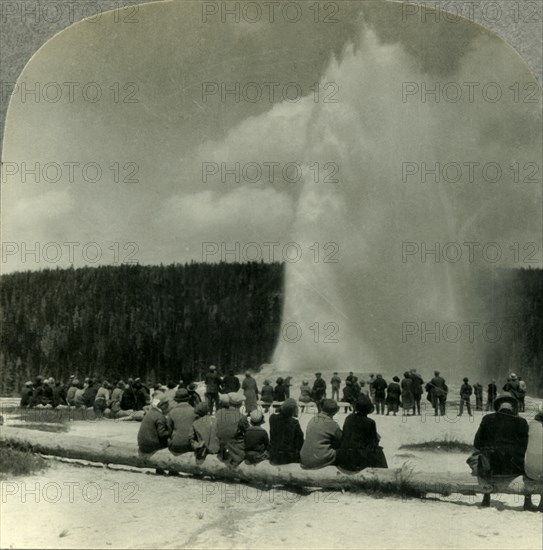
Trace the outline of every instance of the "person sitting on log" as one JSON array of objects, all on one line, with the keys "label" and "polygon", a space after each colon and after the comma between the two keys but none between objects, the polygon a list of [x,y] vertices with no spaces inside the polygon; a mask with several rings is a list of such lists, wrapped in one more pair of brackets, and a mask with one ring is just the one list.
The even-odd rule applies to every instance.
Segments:
[{"label": "person sitting on log", "polygon": [[400,397],[401,393],[400,380],[398,376],[393,376],[393,382],[390,383],[387,388],[387,396],[386,400],[387,408],[387,417],[391,411],[395,417],[399,409]]},{"label": "person sitting on log", "polygon": [[93,407],[96,418],[103,418],[104,414],[110,403],[110,386],[107,380],[104,380],[101,385],[96,394]]},{"label": "person sitting on log", "polygon": [[247,417],[241,413],[240,409],[245,399],[244,395],[240,392],[228,394],[229,402],[229,408],[220,410],[216,417],[217,423],[217,435],[219,439],[220,445],[219,455],[222,460],[229,464],[236,466],[244,460],[245,456],[245,447],[244,440],[245,432],[249,426]]},{"label": "person sitting on log", "polygon": [[375,421],[367,416],[375,409],[368,396],[360,395],[355,404],[355,412],[347,416],[344,423],[341,444],[336,453],[336,465],[350,471],[359,471],[367,467],[388,468],[387,462],[382,449],[379,445],[380,437],[377,432]]},{"label": "person sitting on log", "polygon": [[193,422],[189,436],[191,446],[195,453],[196,459],[203,460],[209,454],[217,454],[219,450],[220,445],[216,429],[216,420],[213,416],[209,415],[209,408],[207,402],[200,402],[195,406],[194,411],[197,418]]},{"label": "person sitting on log", "polygon": [[123,393],[125,388],[125,384],[123,380],[119,380],[116,384],[114,389],[112,390],[110,398],[110,402],[109,406],[112,416],[115,416],[121,409],[121,401]]},{"label": "person sitting on log", "polygon": [[304,434],[296,417],[298,416],[298,407],[295,399],[286,399],[281,406],[278,413],[271,415],[269,419],[270,427],[270,438],[269,459],[271,464],[277,465],[300,462],[300,451],[304,442]]},{"label": "person sitting on log", "polygon": [[179,453],[190,452],[192,449],[190,437],[192,426],[195,419],[195,413],[193,408],[189,403],[189,391],[183,387],[177,390],[174,400],[176,404],[170,409],[168,415],[171,432],[171,437],[169,445],[170,452]]},{"label": "person sitting on log", "polygon": [[276,381],[276,385],[274,389],[274,401],[283,402],[286,398],[286,389],[284,385],[283,384],[284,381],[282,377],[278,377]]},{"label": "person sitting on log", "polygon": [[261,411],[257,409],[251,412],[249,417],[250,421],[250,425],[245,432],[245,437],[244,441],[245,447],[245,462],[248,464],[256,464],[268,459],[268,451],[270,443],[268,433],[262,427],[265,421],[264,416]]},{"label": "person sitting on log", "polygon": [[53,408],[60,407],[62,408],[67,406],[65,385],[59,381],[54,383],[53,389],[52,404]]},{"label": "person sitting on log", "polygon": [[324,399],[319,413],[310,420],[307,427],[305,440],[300,452],[301,464],[303,468],[310,469],[315,469],[334,464],[336,459],[336,450],[341,445],[342,432],[338,424],[333,420],[333,416],[338,412],[339,408],[336,401],[331,399]]},{"label": "person sitting on log", "polygon": [[312,401],[311,394],[311,389],[309,385],[309,381],[306,379],[304,379],[300,387],[300,394],[299,401],[303,403],[308,403]]},{"label": "person sitting on log", "polygon": [[70,385],[67,391],[66,398],[67,403],[70,407],[75,405],[75,394],[78,388],[80,381],[75,377],[71,379]]},{"label": "person sitting on log", "polygon": [[43,380],[42,376],[37,376],[34,384],[33,385],[33,391],[31,403],[31,407],[36,407],[39,405],[43,405]]},{"label": "person sitting on log", "polygon": [[153,400],[149,409],[143,418],[138,432],[137,441],[140,452],[145,453],[152,453],[156,451],[167,447],[171,431],[168,421],[165,415],[169,406],[168,400],[164,399],[160,400]]},{"label": "person sitting on log", "polygon": [[32,400],[33,391],[32,387],[33,385],[31,381],[27,381],[21,393],[20,408],[27,408],[31,406]]},{"label": "person sitting on log", "polygon": [[266,379],[263,383],[261,390],[261,399],[263,403],[264,412],[268,412],[270,406],[274,400],[274,390],[270,383],[270,381]]},{"label": "person sitting on log", "polygon": [[83,383],[79,382],[77,389],[74,395],[74,406],[77,408],[86,408],[86,404],[85,402],[84,395],[86,387],[88,384],[88,382]]},{"label": "person sitting on log", "polygon": [[[478,476],[485,480],[491,481],[493,477],[515,477],[524,474],[524,457],[527,449],[529,428],[526,420],[518,415],[518,402],[512,395],[503,395],[495,400],[494,405],[495,412],[484,416],[476,433],[474,441],[474,447],[479,454],[477,472]],[[490,493],[485,493],[483,497],[482,506],[486,507],[490,506]],[[525,499],[525,507],[530,505]]]},{"label": "person sitting on log", "polygon": [[54,379],[50,378],[46,378],[43,382],[42,405],[45,407],[52,408],[53,395]]},{"label": "person sitting on log", "polygon": [[[528,443],[525,458],[525,476],[529,479],[535,480],[541,482],[543,481],[543,403],[540,403],[538,412],[529,424],[529,432]],[[543,494],[540,494],[540,500],[537,508],[532,504],[531,495],[526,497],[524,506],[525,510],[543,512]]]}]

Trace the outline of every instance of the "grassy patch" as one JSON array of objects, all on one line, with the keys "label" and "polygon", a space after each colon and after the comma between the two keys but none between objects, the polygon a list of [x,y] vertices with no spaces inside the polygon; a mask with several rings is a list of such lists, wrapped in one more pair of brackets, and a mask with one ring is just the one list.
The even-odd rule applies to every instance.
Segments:
[{"label": "grassy patch", "polygon": [[19,476],[30,475],[48,468],[48,462],[40,456],[36,455],[29,451],[15,449],[2,445],[0,455],[0,479],[15,476]]},{"label": "grassy patch", "polygon": [[472,445],[456,439],[437,439],[433,440],[415,443],[403,444],[398,448],[402,449],[420,451],[449,452],[468,453],[473,452],[473,447]]}]

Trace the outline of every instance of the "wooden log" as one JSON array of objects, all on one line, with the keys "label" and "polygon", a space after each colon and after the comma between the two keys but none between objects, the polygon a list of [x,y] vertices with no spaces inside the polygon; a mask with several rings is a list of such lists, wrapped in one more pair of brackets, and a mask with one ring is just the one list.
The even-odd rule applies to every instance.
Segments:
[{"label": "wooden log", "polygon": [[223,463],[215,456],[209,456],[203,461],[197,461],[193,453],[174,454],[166,448],[151,454],[140,454],[136,442],[132,444],[59,433],[54,434],[33,430],[2,426],[0,430],[0,443],[17,448],[27,449],[44,454],[103,463],[123,465],[141,468],[158,468],[196,476],[228,481],[239,481],[254,485],[280,485],[296,488],[317,487],[332,490],[378,490],[383,492],[413,496],[431,493],[448,495],[453,493],[468,494],[484,493],[525,494],[543,494],[543,483],[522,478],[495,480],[491,483],[482,482],[467,473],[433,472],[421,472],[404,469],[379,469],[369,468],[357,473],[343,471],[333,466],[312,470],[303,469],[299,464],[275,466],[266,461],[253,465],[242,464],[234,468]]}]

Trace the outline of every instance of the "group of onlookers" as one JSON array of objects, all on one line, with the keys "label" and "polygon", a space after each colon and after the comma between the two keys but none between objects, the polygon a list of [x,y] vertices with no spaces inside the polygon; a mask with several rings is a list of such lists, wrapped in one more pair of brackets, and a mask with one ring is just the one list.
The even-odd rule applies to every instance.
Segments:
[{"label": "group of onlookers", "polygon": [[319,468],[334,464],[348,470],[357,471],[369,466],[387,468],[387,463],[379,443],[380,437],[377,433],[375,422],[368,417],[374,407],[367,395],[360,395],[354,405],[354,412],[347,417],[342,430],[333,418],[339,409],[336,400],[323,399],[318,413],[309,421],[305,437],[298,420],[298,404],[294,399],[286,397],[276,413],[269,415],[269,433],[261,427],[265,422],[265,416],[260,408],[241,408],[247,399],[242,391],[219,394],[220,407],[212,417],[207,401],[192,406],[189,401],[189,392],[183,387],[176,391],[173,403],[165,397],[153,399],[149,410],[142,420],[138,435],[138,445],[141,452],[149,454],[165,447],[174,453],[194,452],[197,459],[202,460],[209,454],[216,454],[225,463],[236,466],[243,462],[254,464],[267,460],[274,464],[300,463],[304,468]]}]

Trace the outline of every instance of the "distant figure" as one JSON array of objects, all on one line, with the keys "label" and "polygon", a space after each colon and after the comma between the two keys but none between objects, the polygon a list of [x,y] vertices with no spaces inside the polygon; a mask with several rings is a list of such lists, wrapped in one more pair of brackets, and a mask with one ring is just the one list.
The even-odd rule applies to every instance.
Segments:
[{"label": "distant figure", "polygon": [[195,413],[193,408],[189,403],[189,394],[188,390],[180,387],[177,391],[174,399],[176,403],[168,412],[168,416],[171,432],[171,439],[169,445],[170,451],[177,453],[182,453],[192,451],[191,438],[190,440],[192,426],[195,419]]},{"label": "distant figure", "polygon": [[208,414],[209,412],[208,404],[205,402],[199,402],[194,409],[196,418],[193,422],[189,435],[189,439],[191,447],[194,451],[197,460],[203,460],[209,454],[217,454],[219,450],[220,445],[216,429],[216,418]]},{"label": "distant figure", "polygon": [[322,373],[318,372],[315,375],[315,380],[313,384],[312,392],[312,396],[313,400],[316,404],[319,411],[321,410],[321,405],[322,401],[326,398],[326,383],[322,377]]},{"label": "distant figure", "polygon": [[268,433],[261,426],[265,422],[264,417],[261,411],[257,409],[251,412],[249,417],[250,425],[245,432],[245,462],[249,464],[255,464],[268,459],[268,451],[270,443]]},{"label": "distant figure", "polygon": [[424,383],[422,377],[417,373],[416,369],[412,368],[410,372],[410,376],[413,382],[412,387],[413,398],[414,400],[413,414],[421,415],[420,406],[422,396],[423,392],[423,385]]},{"label": "distant figure", "polygon": [[142,391],[142,386],[134,381],[129,380],[121,397],[121,408],[123,411],[134,410],[134,411],[143,410],[146,404],[146,396],[144,391]]},{"label": "distant figure", "polygon": [[351,404],[352,406],[355,403],[357,396],[351,379],[347,379],[346,384],[343,389],[343,398],[342,400]]},{"label": "distant figure", "polygon": [[292,378],[291,376],[287,376],[284,380],[283,384],[285,389],[285,394],[287,399],[290,398],[290,390],[292,386],[292,381],[291,383]]},{"label": "distant figure", "polygon": [[[505,395],[496,399],[494,403],[495,413],[484,415],[474,439],[474,446],[481,454],[479,461],[479,476],[486,480],[491,480],[493,476],[508,476],[515,477],[524,473],[524,459],[528,443],[529,426],[526,420],[518,416],[518,401],[511,395]],[[485,493],[483,497],[482,506],[490,506],[490,493]]]},{"label": "distant figure", "polygon": [[151,453],[168,446],[168,440],[171,432],[165,413],[168,409],[169,403],[166,399],[159,400],[154,400],[151,404],[150,408],[144,416],[139,429],[137,439],[140,452],[145,453]]},{"label": "distant figure", "polygon": [[31,381],[27,381],[25,384],[23,389],[21,393],[20,408],[27,408],[31,406],[32,400],[33,391],[32,387],[33,385]]},{"label": "distant figure", "polygon": [[247,414],[250,414],[254,410],[258,408],[257,403],[259,394],[257,385],[255,380],[252,376],[250,371],[245,371],[245,377],[242,383],[242,389],[245,396],[245,406]]},{"label": "distant figure", "polygon": [[97,391],[93,406],[94,411],[96,418],[102,418],[106,410],[109,406],[110,402],[110,386],[107,380],[104,380],[100,387]]},{"label": "distant figure", "polygon": [[409,372],[404,372],[404,377],[401,382],[401,395],[402,411],[402,416],[409,416],[409,411],[412,411],[415,405],[414,397],[412,392],[413,382]]},{"label": "distant figure", "polygon": [[354,392],[355,398],[356,400],[362,392],[369,396],[369,392],[365,386],[365,382],[363,381],[359,381],[358,377],[354,376],[352,382],[353,390]]},{"label": "distant figure", "polygon": [[[202,399],[197,391],[197,384],[193,382],[188,385],[187,390],[189,395],[189,399],[188,401],[190,405],[194,408],[196,408],[198,404],[202,403]],[[209,411],[209,406],[208,404],[207,410]]]},{"label": "distant figure", "polygon": [[269,419],[270,427],[270,445],[269,454],[270,464],[279,464],[300,463],[300,453],[304,440],[304,436],[298,420],[298,408],[295,400],[289,398],[283,402],[278,413],[271,415]]},{"label": "distant figure", "polygon": [[517,376],[515,373],[511,373],[506,383],[503,387],[503,391],[509,393],[516,399],[520,402],[520,398],[521,390],[519,381]]},{"label": "distant figure", "polygon": [[385,401],[387,385],[381,374],[377,374],[375,379],[372,385],[374,392],[374,402],[376,410],[377,415],[381,414],[385,414]]},{"label": "distant figure", "polygon": [[221,381],[219,376],[214,365],[210,365],[208,371],[205,377],[206,392],[205,395],[208,405],[209,410],[209,414],[213,414],[214,405],[218,410],[219,404],[219,389]]},{"label": "distant figure", "polygon": [[387,417],[391,411],[395,417],[399,409],[400,398],[401,394],[400,380],[398,376],[393,376],[393,382],[390,383],[387,388],[387,396],[386,400],[387,408]]},{"label": "distant figure", "polygon": [[306,437],[301,450],[300,455],[302,467],[309,469],[315,469],[334,464],[336,459],[336,451],[339,447],[341,443],[342,432],[339,426],[333,419],[339,408],[336,402],[330,399],[323,399],[320,412],[309,421],[306,431]]},{"label": "distant figure", "polygon": [[332,389],[332,393],[331,398],[340,401],[340,397],[339,392],[341,384],[341,379],[338,374],[338,372],[334,372],[332,377],[330,383]]},{"label": "distant figure", "polygon": [[84,394],[86,387],[89,383],[83,383],[79,382],[76,391],[74,395],[74,406],[77,408],[85,408],[86,406],[84,398]]},{"label": "distant figure", "polygon": [[261,400],[263,403],[264,412],[268,412],[270,406],[274,400],[274,388],[270,385],[270,381],[266,379],[263,383],[261,390]]},{"label": "distant figure", "polygon": [[473,389],[476,401],[475,410],[480,411],[484,410],[483,409],[483,386],[478,382],[476,382],[473,387]]},{"label": "distant figure", "polygon": [[470,400],[473,392],[472,386],[470,385],[467,377],[463,378],[463,383],[460,389],[460,406],[458,416],[462,416],[464,407],[465,404],[469,416],[472,416]]},{"label": "distant figure", "polygon": [[519,387],[518,394],[519,408],[519,412],[525,412],[525,399],[526,391],[527,387],[525,382],[519,375],[518,379]]},{"label": "distant figure", "polygon": [[434,416],[445,415],[448,390],[445,380],[440,374],[440,371],[436,370],[432,379],[426,386],[426,387],[434,409]]},{"label": "distant figure", "polygon": [[487,390],[487,398],[486,411],[490,411],[494,410],[494,402],[497,396],[497,388],[495,381],[496,382],[497,381],[493,380],[489,384]]},{"label": "distant figure", "polygon": [[383,451],[379,445],[380,437],[377,432],[375,421],[367,417],[374,409],[370,399],[364,395],[360,395],[355,404],[355,412],[347,416],[344,423],[341,443],[336,455],[336,465],[351,471],[359,471],[367,467],[386,468],[388,467]]},{"label": "distant figure", "polygon": [[53,398],[53,390],[55,382],[53,378],[45,379],[43,382],[43,392],[42,401],[43,405],[47,405],[52,406]]},{"label": "distant figure", "polygon": [[276,381],[276,385],[274,391],[274,401],[283,402],[286,398],[286,389],[284,385],[284,381],[282,377],[278,377]]},{"label": "distant figure", "polygon": [[221,393],[234,393],[239,391],[241,384],[238,377],[235,375],[233,370],[230,370],[227,375],[223,377],[221,388]]},{"label": "distant figure", "polygon": [[354,380],[354,374],[351,370],[346,378],[346,384],[349,380],[352,383]]},{"label": "distant figure", "polygon": [[311,394],[311,388],[309,385],[309,381],[306,379],[304,379],[300,387],[300,394],[299,401],[303,403],[308,403],[312,401]]},{"label": "distant figure", "polygon": [[70,382],[70,384],[68,388],[66,396],[66,400],[68,405],[73,406],[75,405],[75,394],[79,384],[79,380],[75,378],[73,378]]},{"label": "distant figure", "polygon": [[229,409],[224,410],[225,415],[221,417],[217,417],[217,434],[219,438],[221,448],[219,455],[225,463],[234,466],[238,465],[245,459],[245,433],[249,426],[247,417],[240,412],[240,408],[245,398],[243,394],[237,393],[228,394],[230,404]]},{"label": "distant figure", "polygon": [[373,388],[373,383],[375,380],[375,376],[372,372],[369,377],[368,385],[370,389],[370,395],[372,403],[375,403],[375,391]]},{"label": "distant figure", "polygon": [[92,379],[88,379],[87,386],[84,391],[83,398],[86,408],[93,408],[95,399],[99,389],[100,385],[98,382]]},{"label": "distant figure", "polygon": [[[110,409],[113,414],[118,413],[121,409],[121,401],[122,397],[125,387],[125,381],[119,380],[114,388],[111,393],[110,402]],[[166,394],[163,398],[167,399]]]},{"label": "distant figure", "polygon": [[31,406],[33,407],[44,404],[44,400],[43,395],[44,393],[43,380],[42,376],[37,376],[34,384],[33,385],[33,393],[32,397]]}]

